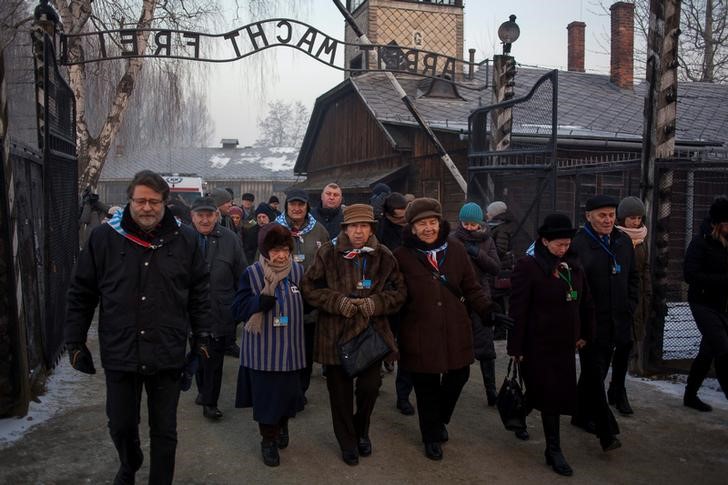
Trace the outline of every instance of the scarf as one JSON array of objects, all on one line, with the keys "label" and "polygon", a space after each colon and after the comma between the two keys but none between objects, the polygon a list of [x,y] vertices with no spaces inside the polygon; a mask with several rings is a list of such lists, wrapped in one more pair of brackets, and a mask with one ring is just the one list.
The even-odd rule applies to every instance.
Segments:
[{"label": "scarf", "polygon": [[[126,208],[126,209],[116,211],[112,217],[106,223],[113,228],[119,235],[145,248],[150,248],[154,250],[159,248],[163,245],[161,244],[156,245],[137,236],[126,231],[122,226],[122,221],[125,211],[130,209]],[[181,226],[181,222],[178,218],[174,217],[174,220],[178,227]],[[132,218],[130,214],[128,218]]]},{"label": "scarf", "polygon": [[[264,279],[264,286],[260,293],[264,295],[274,296],[276,287],[283,280],[289,275],[292,267],[292,261],[290,256],[285,263],[281,265],[274,265],[272,262],[261,255],[259,259],[259,262],[263,269]],[[255,312],[249,319],[245,326],[245,330],[251,333],[261,334],[263,326],[263,312]]]},{"label": "scarf", "polygon": [[406,220],[404,215],[398,218],[393,216],[394,215],[386,214],[385,212],[385,217],[391,222],[399,226],[403,226],[406,224]]},{"label": "scarf", "polygon": [[291,231],[291,237],[298,238],[301,243],[303,243],[303,236],[310,232],[314,227],[317,222],[315,218],[310,214],[306,214],[306,224],[299,230],[294,230],[290,225],[286,217],[285,213],[281,213],[275,220],[275,222],[285,227]]},{"label": "scarf", "polygon": [[630,237],[632,241],[634,247],[642,243],[645,239],[647,235],[647,227],[644,225],[636,229],[632,228],[628,228],[621,226],[617,226],[618,229]]},{"label": "scarf", "polygon": [[428,262],[435,270],[435,271],[440,272],[439,268],[439,264],[437,260],[437,253],[441,251],[446,251],[448,246],[447,240],[445,243],[435,249],[429,250],[418,249],[419,252],[424,253]]}]

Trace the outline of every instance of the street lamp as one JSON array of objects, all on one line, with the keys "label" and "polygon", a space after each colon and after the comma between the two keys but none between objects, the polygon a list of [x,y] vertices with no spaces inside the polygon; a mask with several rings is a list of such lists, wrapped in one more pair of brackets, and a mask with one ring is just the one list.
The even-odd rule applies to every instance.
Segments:
[{"label": "street lamp", "polygon": [[515,23],[516,15],[509,15],[509,20],[501,24],[498,30],[498,36],[503,45],[503,54],[506,55],[510,54],[511,46],[520,36],[520,27]]}]

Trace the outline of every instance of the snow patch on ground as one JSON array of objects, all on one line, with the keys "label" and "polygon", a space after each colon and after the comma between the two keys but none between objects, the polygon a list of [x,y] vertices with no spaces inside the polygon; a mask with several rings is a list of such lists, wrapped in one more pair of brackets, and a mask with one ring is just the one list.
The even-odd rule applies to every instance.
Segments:
[{"label": "snow patch on ground", "polygon": [[76,407],[81,403],[77,391],[80,385],[80,381],[84,380],[84,375],[74,370],[66,358],[62,358],[47,383],[47,391],[44,395],[39,397],[39,402],[31,402],[27,416],[20,418],[15,417],[0,419],[0,449],[10,445],[21,438],[32,427],[42,423],[70,408]]},{"label": "snow patch on ground", "polygon": [[[680,374],[675,374],[662,379],[656,379],[633,377],[628,375],[628,379],[633,382],[647,385],[655,388],[663,393],[676,398],[682,402],[687,376]],[[698,393],[699,398],[716,409],[728,410],[728,401],[721,389],[717,379],[711,378],[706,378]]]}]

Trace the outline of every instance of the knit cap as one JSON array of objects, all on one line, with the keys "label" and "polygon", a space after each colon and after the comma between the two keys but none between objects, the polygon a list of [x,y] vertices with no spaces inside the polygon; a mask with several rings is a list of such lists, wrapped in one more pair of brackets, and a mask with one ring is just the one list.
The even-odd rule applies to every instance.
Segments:
[{"label": "knit cap", "polygon": [[495,201],[487,206],[486,211],[488,215],[492,218],[502,214],[506,212],[508,208],[504,201]]},{"label": "knit cap", "polygon": [[482,224],[483,220],[483,212],[481,208],[478,204],[471,202],[464,204],[459,213],[459,220],[462,222],[469,222],[473,223]]}]

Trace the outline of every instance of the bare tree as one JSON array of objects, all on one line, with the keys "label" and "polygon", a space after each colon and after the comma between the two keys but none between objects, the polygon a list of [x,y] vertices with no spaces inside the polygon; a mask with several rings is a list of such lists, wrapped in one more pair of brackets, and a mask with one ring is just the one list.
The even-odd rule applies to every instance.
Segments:
[{"label": "bare tree", "polygon": [[[728,20],[728,0],[682,0],[681,29],[679,52],[679,60],[680,68],[678,72],[680,79],[694,81],[728,83],[728,29],[726,24]],[[649,30],[650,0],[634,0],[635,8],[635,28],[637,36],[635,44],[635,59],[637,72],[643,72],[646,59],[646,41]],[[608,15],[611,2],[600,0],[594,3],[603,15]],[[608,53],[608,42],[600,38],[599,45]]]},{"label": "bare tree", "polygon": [[279,100],[268,103],[268,112],[266,116],[258,120],[258,124],[260,132],[258,140],[256,141],[256,145],[282,147],[300,147],[302,142],[309,119],[308,109],[299,101],[289,103]]}]

